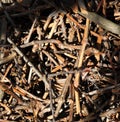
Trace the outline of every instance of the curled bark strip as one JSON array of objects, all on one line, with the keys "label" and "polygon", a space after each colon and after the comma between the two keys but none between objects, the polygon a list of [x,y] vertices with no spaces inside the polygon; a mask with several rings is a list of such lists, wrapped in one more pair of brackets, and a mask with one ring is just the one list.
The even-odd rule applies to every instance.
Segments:
[{"label": "curled bark strip", "polygon": [[16,55],[16,53],[14,52],[8,56],[1,59],[0,60],[0,65],[1,65],[10,61],[14,59]]}]

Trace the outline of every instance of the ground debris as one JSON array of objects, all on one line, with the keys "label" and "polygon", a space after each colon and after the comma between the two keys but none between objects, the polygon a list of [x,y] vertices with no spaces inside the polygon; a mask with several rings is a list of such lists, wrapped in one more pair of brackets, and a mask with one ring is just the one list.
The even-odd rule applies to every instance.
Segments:
[{"label": "ground debris", "polygon": [[84,4],[84,0],[80,2],[79,0],[60,0],[56,1],[44,0],[1,0],[0,3],[0,77],[0,122],[51,122],[49,121],[58,122],[72,122],[76,121],[85,122],[93,122],[98,121],[103,122],[120,121],[120,99],[119,95],[120,87],[120,4],[119,0],[113,0],[109,1],[103,0],[90,0]]}]

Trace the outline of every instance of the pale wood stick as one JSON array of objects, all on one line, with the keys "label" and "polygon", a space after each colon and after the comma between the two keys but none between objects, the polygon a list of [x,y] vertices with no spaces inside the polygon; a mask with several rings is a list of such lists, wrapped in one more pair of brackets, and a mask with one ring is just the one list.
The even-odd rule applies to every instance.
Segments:
[{"label": "pale wood stick", "polygon": [[[76,62],[75,67],[80,68],[82,65],[84,55],[86,44],[87,46],[87,42],[89,30],[89,22],[90,22],[87,18],[86,23],[86,28],[84,34],[84,36],[82,42],[83,43],[82,48],[79,52],[79,56]],[[77,114],[80,114],[81,110],[80,109],[80,100],[79,91],[75,90],[75,95],[76,109]],[[74,85],[77,89],[78,88],[80,81],[80,77],[81,73],[79,72],[78,71],[75,75]]]},{"label": "pale wood stick", "polygon": [[82,15],[83,17],[87,18],[91,21],[92,21],[97,24],[101,27],[108,31],[113,33],[116,34],[120,35],[120,25],[117,24],[99,15],[94,12],[85,11],[87,12],[85,13],[81,13],[83,12],[78,11],[78,14]]}]

